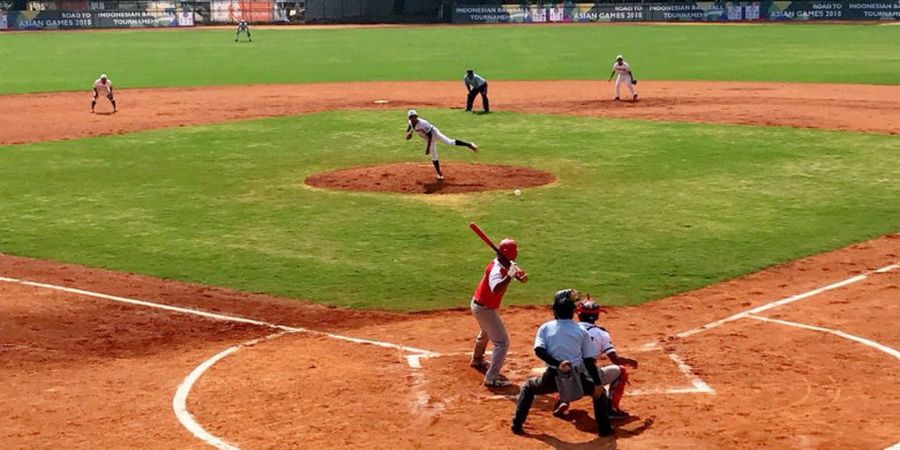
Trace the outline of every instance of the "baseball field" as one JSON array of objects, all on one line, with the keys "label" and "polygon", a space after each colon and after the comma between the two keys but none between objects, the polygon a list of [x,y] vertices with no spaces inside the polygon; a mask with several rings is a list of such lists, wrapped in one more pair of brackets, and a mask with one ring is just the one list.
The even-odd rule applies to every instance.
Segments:
[{"label": "baseball field", "polygon": [[[233,29],[0,33],[0,380],[0,448],[498,448],[896,448],[900,443],[900,89],[900,27],[876,24],[722,26],[688,25],[253,28],[253,42],[234,42]],[[505,374],[518,385],[543,364],[531,353],[535,330],[548,319],[553,292],[570,287],[591,293],[610,309],[600,320],[610,330],[620,352],[640,360],[622,403],[635,417],[619,425],[614,437],[597,439],[589,401],[578,402],[564,420],[551,416],[551,398],[539,399],[521,438],[508,432],[517,387],[488,390],[467,363],[478,327],[467,306],[492,252],[467,227],[477,222],[496,240],[515,237],[530,282],[511,286],[500,311],[512,342]],[[477,143],[481,151],[439,146],[446,179],[437,183],[421,139],[403,140],[408,109],[414,109],[449,136]],[[608,78],[615,55],[624,54],[639,81],[640,100],[616,102]],[[465,113],[464,71],[469,67],[489,80],[492,113]],[[91,85],[101,73],[110,75],[119,111],[101,97],[91,115]]]}]

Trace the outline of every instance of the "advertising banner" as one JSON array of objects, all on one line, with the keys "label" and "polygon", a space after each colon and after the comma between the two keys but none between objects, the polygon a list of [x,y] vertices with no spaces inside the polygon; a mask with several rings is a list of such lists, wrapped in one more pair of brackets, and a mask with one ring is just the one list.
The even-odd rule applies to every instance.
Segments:
[{"label": "advertising banner", "polygon": [[831,1],[768,1],[726,2],[645,3],[561,3],[555,6],[489,5],[459,5],[454,7],[452,19],[454,23],[533,23],[556,22],[615,22],[648,21],[669,22],[673,21],[714,22],[768,20],[900,20],[900,0],[881,2],[856,2],[847,0]]},{"label": "advertising banner", "polygon": [[234,23],[243,20],[250,22],[271,22],[273,19],[274,2],[270,1],[228,0],[211,0],[211,21],[222,23]]},{"label": "advertising banner", "polygon": [[[0,29],[19,30],[114,28],[145,27],[160,27],[179,26],[179,17],[173,11],[64,11],[53,10],[49,11],[23,11],[9,12],[5,15],[0,15]],[[193,15],[189,13],[189,26],[193,26]]]}]

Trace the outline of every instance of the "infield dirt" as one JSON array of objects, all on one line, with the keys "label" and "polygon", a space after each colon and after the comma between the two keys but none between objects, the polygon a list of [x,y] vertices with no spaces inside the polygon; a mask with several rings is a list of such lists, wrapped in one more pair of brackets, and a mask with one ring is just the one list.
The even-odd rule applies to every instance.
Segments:
[{"label": "infield dirt", "polygon": [[[565,421],[551,417],[549,397],[538,400],[522,438],[508,432],[514,389],[493,392],[480,385],[481,375],[468,367],[468,354],[477,326],[464,307],[468,298],[461,292],[459,310],[414,314],[360,312],[96,269],[0,255],[1,275],[241,316],[424,348],[445,355],[423,360],[420,379],[413,375],[401,351],[339,341],[305,333],[287,335],[244,349],[216,365],[200,379],[188,400],[188,408],[208,431],[244,448],[335,448],[353,446],[376,448],[472,447],[489,448],[737,448],[786,447],[883,448],[894,443],[900,420],[900,395],[896,389],[896,359],[885,353],[833,335],[744,319],[681,340],[671,335],[744,310],[898,262],[900,235],[892,235],[779,266],[721,284],[636,307],[613,308],[602,321],[612,332],[620,352],[639,358],[642,366],[632,372],[632,392],[682,387],[689,382],[664,354],[675,351],[717,392],[626,396],[623,406],[639,417],[620,426],[614,439],[595,440],[587,403],[579,401]],[[0,395],[5,399],[0,416],[0,438],[6,448],[31,448],[36,443],[74,448],[116,447],[167,448],[205,448],[176,422],[170,402],[178,384],[197,364],[233,344],[273,333],[273,329],[217,321],[3,282],[0,286],[0,323],[5,335],[0,351]],[[894,270],[766,312],[766,316],[838,329],[898,348],[900,336],[895,320],[900,312],[900,270]],[[551,316],[546,307],[515,307],[501,311],[511,335],[512,351],[505,372],[518,383],[540,365],[529,351],[536,327]],[[663,350],[640,351],[642,343],[663,342]]]},{"label": "infield dirt", "polygon": [[[466,98],[461,82],[368,82],[359,83],[229,86],[192,88],[126,89],[116,91],[119,113],[108,116],[111,106],[102,98],[98,103],[98,115],[90,114],[88,92],[67,92],[0,96],[0,123],[16,125],[0,128],[0,145],[118,134],[150,129],[206,124],[246,119],[337,110],[432,108],[462,108]],[[567,115],[798,127],[900,134],[900,86],[671,81],[642,81],[639,86],[641,101],[612,102],[612,84],[595,81],[497,81],[491,83],[491,101],[496,110]],[[374,104],[374,100],[388,100],[386,104]]]}]

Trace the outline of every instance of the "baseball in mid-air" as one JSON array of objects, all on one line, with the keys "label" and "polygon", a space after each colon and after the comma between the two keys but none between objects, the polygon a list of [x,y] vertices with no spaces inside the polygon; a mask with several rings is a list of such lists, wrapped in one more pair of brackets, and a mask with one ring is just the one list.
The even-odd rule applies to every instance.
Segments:
[{"label": "baseball in mid-air", "polygon": [[513,192],[515,196],[521,196],[522,192],[521,189],[515,189]]}]

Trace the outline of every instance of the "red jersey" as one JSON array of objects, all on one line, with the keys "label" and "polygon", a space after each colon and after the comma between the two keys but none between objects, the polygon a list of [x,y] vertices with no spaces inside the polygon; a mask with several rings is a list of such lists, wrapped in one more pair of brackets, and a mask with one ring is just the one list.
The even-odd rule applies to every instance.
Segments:
[{"label": "red jersey", "polygon": [[485,307],[491,309],[498,309],[509,284],[512,278],[508,276],[508,269],[502,266],[496,257],[486,266],[483,278],[474,292],[473,297],[476,301]]}]

